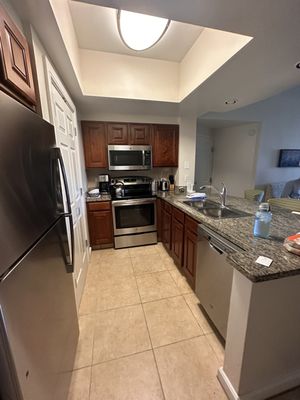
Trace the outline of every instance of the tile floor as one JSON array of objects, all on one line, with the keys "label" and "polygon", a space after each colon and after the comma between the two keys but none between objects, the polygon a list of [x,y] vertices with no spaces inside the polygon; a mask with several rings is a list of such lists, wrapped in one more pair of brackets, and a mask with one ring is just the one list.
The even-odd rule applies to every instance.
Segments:
[{"label": "tile floor", "polygon": [[[223,364],[224,350],[222,345],[204,316],[198,306],[198,300],[161,244],[150,246],[118,250],[110,249],[93,252],[79,314],[80,336],[68,400],[226,400],[225,395],[216,377],[217,368]],[[281,396],[279,400],[293,400],[300,399],[291,392]]]}]

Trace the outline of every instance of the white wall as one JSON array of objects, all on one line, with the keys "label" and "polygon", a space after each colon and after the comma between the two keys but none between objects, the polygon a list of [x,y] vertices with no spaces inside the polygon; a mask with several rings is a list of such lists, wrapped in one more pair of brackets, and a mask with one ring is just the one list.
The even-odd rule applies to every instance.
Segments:
[{"label": "white wall", "polygon": [[213,141],[214,145],[213,160],[212,183],[215,187],[220,187],[223,181],[228,189],[228,194],[236,196],[243,197],[246,189],[254,188],[255,184],[256,164],[256,160],[257,138],[259,134],[259,124],[254,123],[237,126],[215,129],[213,129]]},{"label": "white wall", "polygon": [[198,191],[200,186],[210,184],[210,179],[212,176],[212,153],[211,149],[213,148],[213,136],[210,128],[203,125],[198,121],[197,124],[196,149],[195,172],[195,190]]},{"label": "white wall", "polygon": [[80,49],[80,54],[83,92],[88,95],[109,97],[142,99],[173,102],[178,100],[178,78],[179,68],[178,63],[174,62],[124,55],[88,50]]},{"label": "white wall", "polygon": [[252,38],[244,35],[207,28],[205,28],[199,37],[180,63],[179,86],[179,100],[182,100],[202,83],[247,44]]},{"label": "white wall", "polygon": [[260,143],[258,151],[258,156],[255,181],[256,185],[262,185],[274,182],[281,182],[296,179],[300,177],[300,168],[277,168],[278,162],[279,150],[284,148],[287,149],[300,149],[300,114],[299,110],[300,98],[300,86],[289,90],[272,97],[249,106],[225,113],[209,113],[204,118],[216,120],[244,121],[261,121]]},{"label": "white wall", "polygon": [[179,167],[175,179],[177,184],[175,185],[186,186],[188,181],[194,182],[195,165],[196,149],[196,139],[197,121],[196,117],[186,116],[181,116],[179,122],[180,126],[179,147]]}]

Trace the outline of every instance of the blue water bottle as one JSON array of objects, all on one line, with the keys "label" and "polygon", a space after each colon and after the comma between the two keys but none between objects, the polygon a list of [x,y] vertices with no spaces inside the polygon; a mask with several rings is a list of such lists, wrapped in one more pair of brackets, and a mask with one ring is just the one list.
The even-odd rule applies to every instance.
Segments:
[{"label": "blue water bottle", "polygon": [[270,210],[270,207],[268,203],[261,203],[259,206],[259,210],[256,212],[255,217],[253,232],[254,236],[264,238],[268,238],[270,229],[270,226],[272,218],[272,214]]}]

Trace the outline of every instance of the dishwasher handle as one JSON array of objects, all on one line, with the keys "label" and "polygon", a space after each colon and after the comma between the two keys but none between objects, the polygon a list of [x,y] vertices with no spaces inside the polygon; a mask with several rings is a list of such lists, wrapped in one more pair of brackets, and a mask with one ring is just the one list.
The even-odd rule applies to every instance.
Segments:
[{"label": "dishwasher handle", "polygon": [[218,253],[220,255],[224,254],[224,251],[218,247],[214,244],[209,241],[209,245],[211,249]]}]

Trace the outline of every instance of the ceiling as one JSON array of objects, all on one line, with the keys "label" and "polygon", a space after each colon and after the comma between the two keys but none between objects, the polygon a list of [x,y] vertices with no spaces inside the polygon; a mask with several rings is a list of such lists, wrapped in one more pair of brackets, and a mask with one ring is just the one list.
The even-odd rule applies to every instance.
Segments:
[{"label": "ceiling", "polygon": [[[98,113],[103,107],[106,111],[124,109],[124,115],[142,113],[149,108],[153,118],[162,114],[170,116],[184,115],[201,116],[208,112],[221,112],[233,110],[269,97],[300,84],[300,70],[295,69],[295,65],[300,59],[299,23],[300,7],[299,0],[197,0],[150,0],[81,0],[81,3],[96,4],[107,7],[118,8],[174,19],[181,22],[239,33],[255,37],[252,41],[211,76],[179,104],[161,103],[150,101],[142,101],[88,97],[83,95],[51,7],[49,0],[10,0],[24,21],[28,21],[33,26],[75,102],[83,118],[86,111]],[[238,98],[237,105],[228,106],[224,105],[226,98]]]},{"label": "ceiling", "polygon": [[178,62],[182,60],[188,51],[192,46],[203,30],[203,28],[199,26],[172,21],[162,39],[153,47],[145,51],[137,52],[126,47],[120,38],[117,27],[116,10],[111,8],[103,7],[72,1],[70,4],[70,9],[79,47],[85,49],[137,56]]}]

